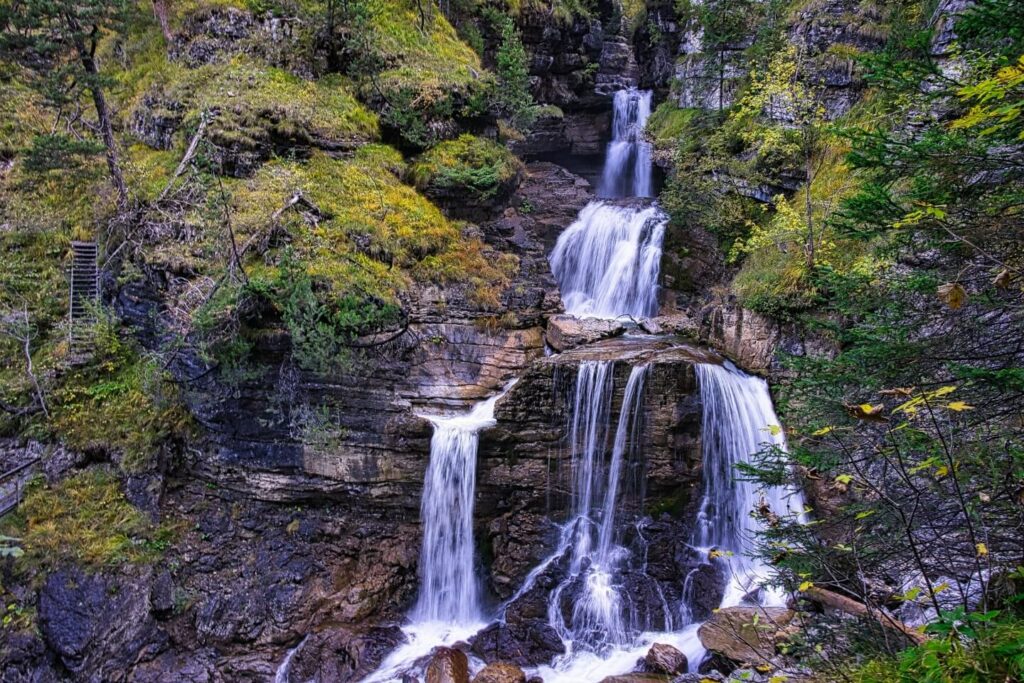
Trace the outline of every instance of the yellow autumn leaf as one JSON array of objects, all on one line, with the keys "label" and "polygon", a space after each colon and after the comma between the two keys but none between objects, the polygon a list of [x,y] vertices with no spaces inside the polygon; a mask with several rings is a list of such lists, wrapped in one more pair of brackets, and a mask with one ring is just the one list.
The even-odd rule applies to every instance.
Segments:
[{"label": "yellow autumn leaf", "polygon": [[852,475],[846,474],[840,474],[835,477],[835,482],[845,485],[851,483],[853,479]]},{"label": "yellow autumn leaf", "polygon": [[975,408],[968,404],[963,401],[956,401],[948,404],[947,408],[953,411],[959,412],[967,410],[972,410]]},{"label": "yellow autumn leaf", "polygon": [[807,591],[815,585],[812,581],[804,581],[799,585],[798,590],[801,592]]},{"label": "yellow autumn leaf", "polygon": [[980,557],[986,556],[988,553],[987,545],[984,543],[977,543],[976,546],[977,555]]},{"label": "yellow autumn leaf", "polygon": [[941,397],[953,392],[958,388],[954,385],[948,385],[940,388],[931,393],[931,397]]},{"label": "yellow autumn leaf", "polygon": [[833,426],[827,426],[813,432],[811,436],[823,436],[833,431]]},{"label": "yellow autumn leaf", "polygon": [[772,436],[777,436],[782,433],[782,427],[776,424],[767,425],[767,429]]},{"label": "yellow autumn leaf", "polygon": [[947,475],[949,471],[947,466],[944,465],[939,467],[935,470],[935,475],[938,479]]},{"label": "yellow autumn leaf", "polygon": [[773,676],[769,679],[769,683],[785,683],[788,679],[787,675],[778,674]]},{"label": "yellow autumn leaf", "polygon": [[966,301],[967,297],[966,290],[958,283],[947,283],[938,287],[937,292],[941,300],[950,308],[954,310],[961,308]]}]

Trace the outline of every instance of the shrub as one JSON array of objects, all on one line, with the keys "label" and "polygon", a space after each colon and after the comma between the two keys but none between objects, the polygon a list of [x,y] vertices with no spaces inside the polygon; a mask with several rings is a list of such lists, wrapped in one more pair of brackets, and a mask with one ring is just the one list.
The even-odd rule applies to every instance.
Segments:
[{"label": "shrub", "polygon": [[490,198],[495,196],[503,186],[508,187],[523,171],[523,164],[505,147],[484,139],[466,134],[453,141],[443,142],[422,155],[411,168],[410,175],[416,187],[422,191],[450,190],[467,191],[481,198]]}]

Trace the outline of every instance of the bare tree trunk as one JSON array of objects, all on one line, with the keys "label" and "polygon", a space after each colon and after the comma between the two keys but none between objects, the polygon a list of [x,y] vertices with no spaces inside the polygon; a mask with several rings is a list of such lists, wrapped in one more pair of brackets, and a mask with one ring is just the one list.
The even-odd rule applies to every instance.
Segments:
[{"label": "bare tree trunk", "polygon": [[830,607],[854,616],[865,617],[875,620],[882,626],[900,632],[916,644],[920,645],[929,639],[926,635],[889,616],[883,612],[873,611],[866,605],[843,595],[815,586],[801,592],[801,596],[825,606]]},{"label": "bare tree trunk", "polygon": [[[96,47],[95,36],[92,42],[91,48],[86,46],[84,40],[80,37],[81,33],[72,20],[71,27],[76,36],[76,47],[82,64],[90,79],[88,86],[92,96],[106,153],[106,159],[110,176],[118,194],[118,207],[123,210],[128,204],[128,195],[127,186],[121,168],[112,126],[111,114],[107,104],[103,90],[99,83],[99,70],[94,57],[94,52]],[[93,37],[98,31],[94,26]]]},{"label": "bare tree trunk", "polygon": [[173,40],[173,34],[170,29],[168,15],[168,0],[153,0],[154,13],[160,25],[165,40],[169,47]]},{"label": "bare tree trunk", "polygon": [[813,214],[813,206],[811,188],[813,178],[812,157],[812,146],[808,139],[805,154],[805,209],[806,215],[807,237],[805,250],[807,271],[812,271],[815,261],[815,244]]}]

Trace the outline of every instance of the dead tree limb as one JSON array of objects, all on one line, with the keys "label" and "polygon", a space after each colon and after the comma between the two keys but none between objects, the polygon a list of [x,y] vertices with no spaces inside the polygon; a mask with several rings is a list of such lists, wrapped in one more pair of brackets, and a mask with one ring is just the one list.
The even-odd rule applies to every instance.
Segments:
[{"label": "dead tree limb", "polygon": [[919,646],[928,640],[928,636],[889,615],[885,612],[880,610],[872,610],[866,605],[846,596],[819,587],[814,586],[800,592],[801,597],[854,616],[873,619],[883,627],[898,631]]},{"label": "dead tree limb", "polygon": [[214,117],[208,112],[203,112],[199,125],[188,146],[185,153],[164,189],[152,204],[159,205],[167,196],[175,184],[177,180],[186,170],[190,164],[196,153],[199,145],[204,135],[209,122]]}]

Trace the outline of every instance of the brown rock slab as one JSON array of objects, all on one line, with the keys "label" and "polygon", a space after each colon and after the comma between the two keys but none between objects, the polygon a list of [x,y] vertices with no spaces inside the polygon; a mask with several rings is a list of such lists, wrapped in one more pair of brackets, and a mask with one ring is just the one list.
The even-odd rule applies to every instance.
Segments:
[{"label": "brown rock slab", "polygon": [[425,683],[470,683],[468,664],[468,659],[465,653],[455,649],[446,647],[440,647],[435,649],[425,673]]},{"label": "brown rock slab", "polygon": [[704,647],[733,661],[741,663],[762,663],[775,655],[776,643],[791,633],[795,611],[786,608],[776,607],[730,607],[718,610],[698,629],[698,635]]},{"label": "brown rock slab", "polygon": [[644,666],[649,672],[656,673],[673,674],[686,673],[688,666],[687,656],[671,645],[660,643],[654,643],[644,658]]},{"label": "brown rock slab", "polygon": [[473,683],[526,683],[526,676],[522,669],[513,664],[502,662],[490,663],[473,678]]},{"label": "brown rock slab", "polygon": [[621,335],[625,330],[625,325],[617,321],[592,318],[579,318],[569,315],[557,315],[549,318],[546,333],[547,343],[556,351],[561,352],[579,346],[592,343],[606,338]]},{"label": "brown rock slab", "polygon": [[668,683],[672,680],[671,676],[665,674],[647,673],[632,673],[605,677],[599,683]]}]

